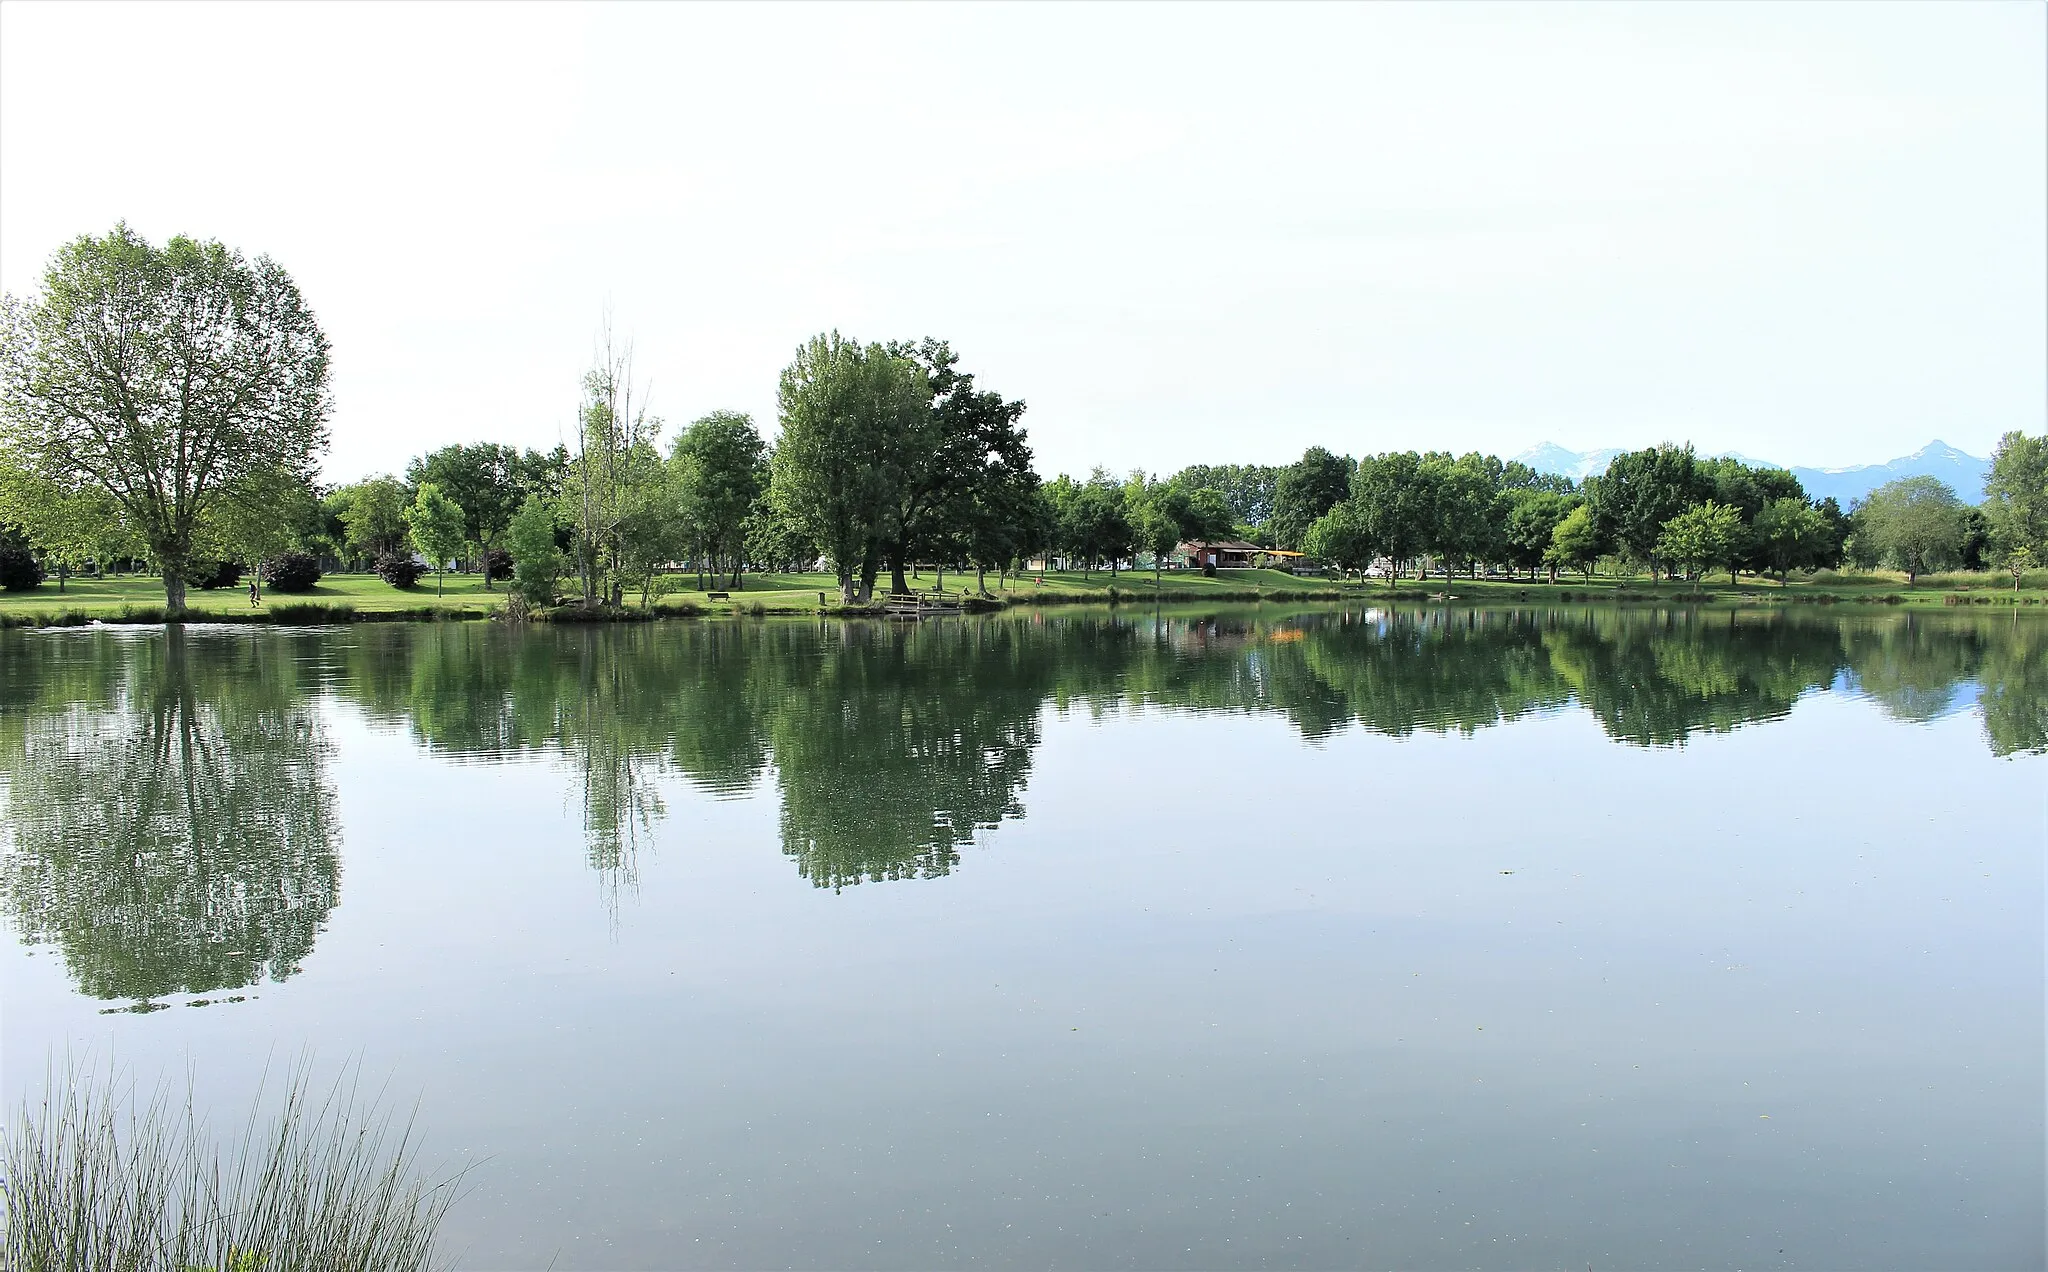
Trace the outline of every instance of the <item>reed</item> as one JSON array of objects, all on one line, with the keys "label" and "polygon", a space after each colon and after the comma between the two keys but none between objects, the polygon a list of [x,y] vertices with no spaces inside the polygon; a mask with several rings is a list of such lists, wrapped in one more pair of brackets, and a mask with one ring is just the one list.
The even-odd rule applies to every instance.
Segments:
[{"label": "reed", "polygon": [[176,1100],[165,1085],[141,1099],[110,1071],[53,1071],[41,1103],[25,1101],[0,1130],[0,1163],[4,1163],[4,1236],[8,1272],[241,1272],[245,1269],[369,1269],[409,1272],[436,1266],[435,1233],[458,1194],[462,1173],[431,1182],[416,1170],[417,1142],[412,1120],[396,1121],[379,1100],[360,1098],[354,1073],[346,1073],[323,1093],[314,1092],[303,1065],[288,1077],[278,1112],[264,1118],[261,1093],[239,1140],[224,1154],[195,1110],[190,1092]]},{"label": "reed", "polygon": [[348,605],[311,602],[278,603],[269,608],[270,621],[279,624],[299,625],[342,624],[353,622],[357,616],[355,609]]}]

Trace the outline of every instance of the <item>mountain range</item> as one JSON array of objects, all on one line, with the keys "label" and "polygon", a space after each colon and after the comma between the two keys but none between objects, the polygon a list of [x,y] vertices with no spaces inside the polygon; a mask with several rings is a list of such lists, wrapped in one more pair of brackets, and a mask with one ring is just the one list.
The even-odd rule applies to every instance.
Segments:
[{"label": "mountain range", "polygon": [[[1951,486],[1965,502],[1980,502],[1990,462],[1935,439],[1913,453],[1883,463],[1834,468],[1789,467],[1811,499],[1834,497],[1844,508],[1888,482],[1907,476],[1931,475]],[[1575,453],[1545,441],[1513,457],[1537,471],[1567,476],[1579,481],[1603,472],[1614,457],[1625,452],[1616,447]],[[1755,466],[1787,467],[1733,453],[1724,456]]]}]

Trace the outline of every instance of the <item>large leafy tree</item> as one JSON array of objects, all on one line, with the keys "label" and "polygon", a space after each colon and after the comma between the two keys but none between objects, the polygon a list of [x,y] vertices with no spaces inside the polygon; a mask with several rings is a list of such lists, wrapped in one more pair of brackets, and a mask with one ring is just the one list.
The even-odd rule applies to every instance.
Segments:
[{"label": "large leafy tree", "polygon": [[739,412],[715,411],[690,424],[674,439],[669,462],[681,511],[700,560],[709,559],[714,575],[722,568],[729,570],[733,587],[741,586],[741,569],[746,556],[748,523],[766,487],[768,476],[765,446],[750,417]]},{"label": "large leafy tree", "polygon": [[891,591],[908,592],[906,569],[911,563],[960,553],[971,540],[976,506],[988,487],[1013,482],[1031,469],[1031,454],[1019,422],[1025,409],[1024,401],[1006,401],[1000,394],[977,387],[973,375],[959,370],[958,357],[944,341],[928,338],[918,342],[894,342],[887,347],[888,355],[912,365],[925,380],[929,401],[926,417],[915,421],[901,440],[896,482],[882,549],[891,574]]},{"label": "large leafy tree", "polygon": [[1186,527],[1193,519],[1190,499],[1186,491],[1173,482],[1146,479],[1142,473],[1134,473],[1125,490],[1130,524],[1137,547],[1153,555],[1156,589],[1160,584],[1163,559],[1172,552],[1186,533]]},{"label": "large leafy tree", "polygon": [[1544,552],[1544,563],[1554,571],[1559,567],[1579,569],[1590,582],[1593,568],[1605,546],[1589,506],[1580,503],[1559,521],[1553,532],[1550,546]]},{"label": "large leafy tree", "polygon": [[267,256],[250,260],[218,242],[175,237],[158,249],[123,223],[104,237],[82,236],[57,251],[45,271],[39,296],[4,301],[4,335],[0,335],[0,445],[9,463],[56,483],[104,489],[159,564],[170,610],[183,609],[187,577],[210,519],[225,505],[257,497],[280,473],[308,486],[327,443],[330,409],[328,341],[289,275]]},{"label": "large leafy tree", "polygon": [[1426,456],[1420,473],[1429,508],[1427,544],[1444,566],[1447,579],[1453,565],[1469,565],[1476,571],[1480,561],[1500,559],[1506,555],[1505,527],[1506,509],[1494,507],[1500,494],[1501,463],[1497,458],[1471,453],[1453,460],[1447,453]]},{"label": "large leafy tree", "polygon": [[1330,562],[1343,570],[1363,570],[1372,563],[1379,546],[1372,536],[1371,524],[1356,502],[1347,500],[1333,507],[1312,525],[1303,542],[1303,549],[1310,557]]},{"label": "large leafy tree", "polygon": [[833,562],[843,604],[870,600],[884,545],[896,523],[907,448],[924,433],[930,418],[930,384],[920,368],[879,345],[862,346],[833,333],[808,340],[782,374],[778,397],[781,432],[771,464],[770,499],[803,538],[820,546]]},{"label": "large leafy tree", "polygon": [[1299,460],[1280,471],[1275,479],[1271,525],[1276,545],[1284,548],[1299,549],[1310,525],[1349,496],[1355,464],[1348,456],[1338,456],[1319,446],[1308,449]]},{"label": "large leafy tree", "polygon": [[1361,462],[1353,483],[1353,496],[1373,542],[1392,564],[1387,579],[1391,587],[1402,566],[1425,549],[1435,520],[1430,480],[1421,456],[1412,451],[1377,455]]},{"label": "large leafy tree", "polygon": [[1907,573],[1909,586],[1923,573],[1952,567],[1960,561],[1965,528],[1965,508],[1951,487],[1930,475],[1901,478],[1878,488],[1858,506],[1854,514],[1857,538],[1882,562]]},{"label": "large leafy tree", "polygon": [[1680,448],[1669,444],[1617,456],[1603,474],[1586,482],[1588,504],[1599,536],[1629,559],[1659,564],[1657,545],[1664,525],[1673,517],[1709,495],[1712,487],[1701,478],[1691,445]]},{"label": "large leafy tree", "polygon": [[1509,490],[1505,498],[1506,515],[1504,531],[1507,558],[1514,565],[1533,571],[1549,564],[1551,581],[1555,581],[1557,565],[1547,560],[1557,526],[1581,503],[1577,497],[1559,494],[1551,489],[1523,485]]},{"label": "large leafy tree", "polygon": [[337,491],[338,514],[343,530],[343,548],[355,558],[373,558],[409,549],[410,532],[406,512],[416,496],[396,478],[387,475],[365,479]]},{"label": "large leafy tree", "polygon": [[2025,549],[2033,561],[2048,561],[2048,435],[2033,438],[2016,431],[2005,434],[1994,453],[1983,507],[1995,545],[2006,556]]},{"label": "large leafy tree", "polygon": [[1831,545],[1828,522],[1821,511],[1800,497],[1784,496],[1773,500],[1755,516],[1752,527],[1753,538],[1752,551],[1765,568],[1775,571],[1783,584],[1792,569],[1813,568],[1825,559]]},{"label": "large leafy tree", "polygon": [[1733,582],[1737,563],[1746,547],[1745,529],[1739,509],[1710,499],[1675,515],[1665,524],[1655,547],[1656,557],[1681,569],[1688,578],[1697,578],[1709,567],[1720,565],[1728,568]]},{"label": "large leafy tree", "polygon": [[464,511],[464,541],[475,546],[486,564],[484,583],[487,591],[491,585],[488,562],[491,551],[501,545],[505,532],[529,490],[528,469],[546,463],[546,456],[530,451],[523,457],[515,447],[496,443],[446,445],[413,460],[407,469],[407,479],[415,488],[431,482]]},{"label": "large leafy tree", "polygon": [[1223,529],[1208,537],[1222,537],[1231,533],[1230,527],[1240,523],[1254,527],[1264,526],[1273,516],[1277,479],[1281,470],[1275,466],[1228,464],[1224,465],[1191,465],[1174,476],[1173,481],[1188,491],[1193,498],[1208,492],[1215,495],[1229,511]]}]

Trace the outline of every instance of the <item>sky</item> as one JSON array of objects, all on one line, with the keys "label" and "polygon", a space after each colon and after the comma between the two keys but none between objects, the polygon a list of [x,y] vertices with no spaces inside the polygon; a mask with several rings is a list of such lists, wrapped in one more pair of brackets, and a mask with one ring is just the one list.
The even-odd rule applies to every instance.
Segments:
[{"label": "sky", "polygon": [[671,430],[715,408],[746,410],[772,437],[778,373],[809,335],[947,339],[982,386],[1021,399],[1042,473],[1290,460],[1311,444],[1353,454],[1412,448],[1513,454],[1543,439],[1577,449],[1681,441],[1797,465],[1881,462],[1938,438],[1983,456],[2006,430],[2048,428],[2048,8],[2040,4],[710,5],[58,5],[0,4],[0,289],[32,294],[54,248],[123,219],[156,242],[182,232],[274,258],[295,277],[334,345],[333,481],[393,470],[433,445],[486,439],[547,447],[566,436],[602,324],[633,342],[637,375]]}]

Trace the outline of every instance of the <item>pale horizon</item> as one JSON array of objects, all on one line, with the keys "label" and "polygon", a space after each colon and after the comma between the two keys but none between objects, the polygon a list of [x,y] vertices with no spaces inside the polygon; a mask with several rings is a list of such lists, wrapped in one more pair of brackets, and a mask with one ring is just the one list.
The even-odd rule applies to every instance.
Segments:
[{"label": "pale horizon", "polygon": [[[2004,432],[2048,427],[2048,25],[2041,5],[1283,6],[69,6],[8,2],[0,16],[0,288],[26,294],[59,244],[124,219],[155,242],[181,232],[276,258],[297,280],[335,345],[332,481],[391,470],[434,445],[487,439],[545,448],[565,435],[597,328],[608,310],[671,429],[714,408],[745,410],[773,434],[776,375],[802,339],[832,328],[865,340],[947,338],[984,385],[1031,404],[1025,419],[1042,473],[1292,460],[1310,444],[1355,454],[1411,448],[1515,454],[1545,440],[1575,451],[1676,441],[1806,467],[1883,463],[1936,440],[1985,456]],[[71,83],[86,44],[95,64],[90,97]]]}]

